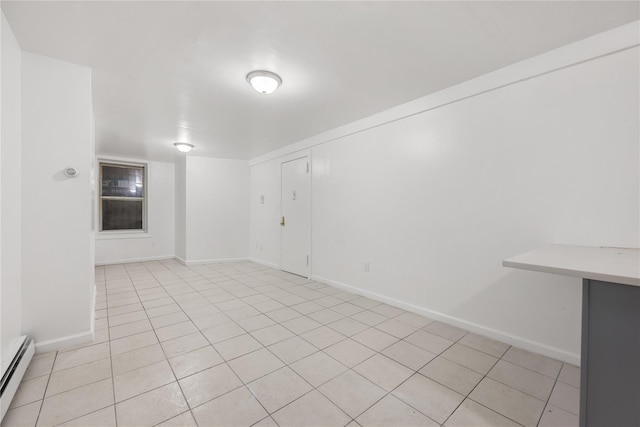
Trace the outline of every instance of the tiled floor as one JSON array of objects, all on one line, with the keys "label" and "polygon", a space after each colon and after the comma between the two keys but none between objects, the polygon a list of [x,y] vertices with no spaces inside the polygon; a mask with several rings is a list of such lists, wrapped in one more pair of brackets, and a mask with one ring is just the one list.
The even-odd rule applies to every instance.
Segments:
[{"label": "tiled floor", "polygon": [[102,267],[96,268],[97,301],[95,341],[77,349],[35,355],[1,427],[16,426],[252,426],[494,426],[577,426],[579,374],[578,368],[506,345],[348,292],[248,262],[183,267],[173,260]]}]

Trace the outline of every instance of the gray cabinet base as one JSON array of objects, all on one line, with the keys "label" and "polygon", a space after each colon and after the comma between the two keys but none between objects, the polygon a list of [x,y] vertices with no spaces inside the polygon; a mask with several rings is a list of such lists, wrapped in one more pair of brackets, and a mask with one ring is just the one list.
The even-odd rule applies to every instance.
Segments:
[{"label": "gray cabinet base", "polygon": [[583,279],[583,294],[581,370],[580,427],[640,427],[640,287]]}]

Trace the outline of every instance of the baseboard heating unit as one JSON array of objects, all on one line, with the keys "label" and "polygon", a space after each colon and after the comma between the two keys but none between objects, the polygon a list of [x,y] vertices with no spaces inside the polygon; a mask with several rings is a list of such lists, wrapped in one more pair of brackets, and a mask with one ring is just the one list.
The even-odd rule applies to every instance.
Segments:
[{"label": "baseboard heating unit", "polygon": [[5,359],[3,354],[2,367],[2,377],[0,385],[0,398],[1,414],[0,421],[3,419],[8,409],[35,351],[35,347],[31,338],[27,336],[23,336],[16,339],[12,345],[9,353]]}]

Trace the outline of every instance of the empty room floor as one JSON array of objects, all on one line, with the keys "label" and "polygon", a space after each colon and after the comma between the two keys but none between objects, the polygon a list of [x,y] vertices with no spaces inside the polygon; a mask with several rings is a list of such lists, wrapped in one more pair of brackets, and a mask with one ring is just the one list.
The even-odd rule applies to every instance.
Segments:
[{"label": "empty room floor", "polygon": [[379,302],[250,262],[214,264],[187,267],[171,260],[96,267],[97,303],[94,343],[63,351],[35,355],[1,427],[12,426],[253,426],[475,426],[567,426],[578,425],[579,369]]}]

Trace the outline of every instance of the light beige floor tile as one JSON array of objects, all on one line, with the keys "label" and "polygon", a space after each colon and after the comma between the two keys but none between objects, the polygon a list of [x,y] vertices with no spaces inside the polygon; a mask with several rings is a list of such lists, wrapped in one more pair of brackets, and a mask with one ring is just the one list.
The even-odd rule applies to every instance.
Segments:
[{"label": "light beige floor tile", "polygon": [[264,346],[248,334],[243,334],[225,341],[219,342],[214,345],[215,348],[222,357],[226,360],[230,360],[235,358],[262,348]]},{"label": "light beige floor tile", "polygon": [[216,308],[213,304],[208,305],[186,309],[185,312],[190,318],[194,320],[199,318],[214,314],[219,314],[220,310]]},{"label": "light beige floor tile", "polygon": [[376,351],[381,351],[386,348],[395,343],[399,340],[393,336],[374,328],[370,328],[351,337],[354,340]]},{"label": "light beige floor tile", "polygon": [[295,335],[281,325],[274,325],[255,331],[251,332],[251,335],[259,341],[263,346],[268,346],[292,337]]},{"label": "light beige floor tile", "polygon": [[74,367],[83,364],[110,357],[109,343],[102,343],[99,344],[71,351],[59,353],[54,364],[53,372]]},{"label": "light beige floor tile", "polygon": [[94,329],[97,330],[107,328],[109,327],[109,323],[108,320],[103,318],[104,319],[97,319],[94,324]]},{"label": "light beige floor tile", "polygon": [[161,345],[167,357],[171,358],[206,346],[210,345],[209,341],[199,332],[194,333],[183,336],[162,342]]},{"label": "light beige floor tile", "polygon": [[418,328],[424,327],[434,320],[414,313],[406,312],[394,318],[396,320]]},{"label": "light beige floor tile", "polygon": [[472,333],[469,333],[462,338],[459,343],[471,348],[478,350],[498,358],[502,357],[509,348],[509,345],[483,336]]},{"label": "light beige floor tile", "polygon": [[380,354],[376,354],[353,368],[353,370],[357,372],[375,384],[387,391],[391,391],[412,375],[414,371],[385,356]]},{"label": "light beige floor tile", "polygon": [[39,414],[42,401],[37,401],[32,403],[8,410],[3,419],[2,420],[1,427],[31,427],[35,426]]},{"label": "light beige floor tile", "polygon": [[122,306],[114,307],[109,307],[107,311],[108,311],[109,316],[114,316],[132,312],[144,310],[143,305],[139,302],[135,302],[135,303]]},{"label": "light beige floor tile", "polygon": [[350,417],[347,415],[318,391],[314,390],[291,403],[272,415],[274,419],[280,427],[296,427],[343,426],[349,422]]},{"label": "light beige floor tile", "polygon": [[404,341],[399,341],[382,351],[382,354],[414,370],[418,370],[432,360],[436,355],[413,345]]},{"label": "light beige floor tile", "polygon": [[313,320],[307,317],[304,316],[286,321],[281,323],[284,327],[296,334],[300,334],[322,326],[320,323]]},{"label": "light beige floor tile", "polygon": [[116,427],[115,406],[111,406],[72,420],[61,425],[67,427]]},{"label": "light beige floor tile", "polygon": [[345,317],[341,314],[332,310],[327,308],[308,314],[307,316],[312,319],[324,325],[334,322],[341,319]]},{"label": "light beige floor tile", "polygon": [[378,329],[400,339],[402,339],[415,332],[417,328],[411,325],[406,324],[398,321],[394,319],[389,320],[374,326]]},{"label": "light beige floor tile", "polygon": [[331,307],[331,309],[345,316],[351,316],[361,312],[364,310],[363,308],[345,301],[344,303],[336,305]]},{"label": "light beige floor tile", "polygon": [[164,385],[174,382],[175,378],[167,361],[163,361],[132,371],[116,376],[113,379],[115,390],[115,394],[116,402],[120,402]]},{"label": "light beige floor tile", "polygon": [[280,323],[286,321],[303,316],[299,312],[287,307],[282,308],[268,312],[267,315],[269,317],[273,320]]},{"label": "light beige floor tile", "polygon": [[203,405],[193,409],[193,414],[200,426],[215,427],[247,427],[254,424],[268,415],[256,399],[246,387],[241,387]]},{"label": "light beige floor tile", "polygon": [[393,395],[421,412],[437,422],[442,424],[453,413],[460,403],[464,400],[465,397],[438,383],[419,374],[415,374],[391,393]]},{"label": "light beige floor tile", "polygon": [[[389,318],[394,318],[401,314],[406,313],[406,311],[397,307],[392,306],[383,303],[370,308],[371,311],[381,314]],[[357,299],[353,303],[357,305]]]},{"label": "light beige floor tile", "polygon": [[96,310],[95,313],[95,320],[96,320],[108,317],[108,314],[107,309],[104,309],[100,310]]},{"label": "light beige floor tile", "polygon": [[326,382],[336,377],[348,369],[348,368],[326,354],[322,352],[318,352],[291,364],[290,367],[293,369],[307,381],[315,387],[317,387]]},{"label": "light beige floor tile", "polygon": [[190,406],[193,408],[232,390],[241,386],[243,384],[233,371],[226,364],[222,364],[206,370],[180,380],[179,383]]},{"label": "light beige floor tile", "polygon": [[351,318],[365,324],[369,326],[374,326],[378,324],[382,323],[388,320],[386,316],[367,310],[351,316]]},{"label": "light beige floor tile", "polygon": [[444,425],[447,427],[519,427],[519,425],[511,420],[467,398],[450,417]]},{"label": "light beige floor tile", "polygon": [[292,370],[288,367],[283,367],[246,385],[270,414],[313,389],[310,385]]},{"label": "light beige floor tile", "polygon": [[64,370],[53,372],[49,381],[46,392],[47,397],[67,391],[75,388],[111,377],[111,364],[109,359],[102,359],[97,361],[88,363]]},{"label": "light beige floor tile", "polygon": [[183,396],[177,383],[172,383],[122,402],[116,404],[117,423],[118,427],[135,427],[152,426],[172,418],[188,410],[187,404]]},{"label": "light beige floor tile", "polygon": [[154,328],[158,328],[184,322],[189,320],[189,317],[182,311],[175,312],[152,318],[150,320]]},{"label": "light beige floor tile", "polygon": [[538,427],[578,427],[579,423],[579,419],[578,415],[575,415],[552,405],[547,405],[539,422]]},{"label": "light beige floor tile", "polygon": [[576,388],[560,382],[556,382],[550,397],[548,403],[575,415],[579,415],[579,408],[580,390]]},{"label": "light beige floor tile", "polygon": [[329,324],[326,326],[344,335],[349,337],[366,330],[370,327],[365,324],[351,318],[345,318]]},{"label": "light beige floor tile", "polygon": [[114,404],[112,380],[108,379],[84,386],[44,399],[42,407],[38,421],[38,425],[46,426],[59,424],[109,406]]},{"label": "light beige floor tile", "polygon": [[459,340],[469,333],[467,331],[462,329],[448,324],[436,321],[433,321],[422,329],[426,331],[444,338],[455,342]]},{"label": "light beige floor tile", "polygon": [[123,306],[135,304],[140,302],[139,298],[136,296],[132,296],[134,297],[123,298],[112,301],[107,301],[106,307],[107,307],[109,311],[115,308]]},{"label": "light beige floor tile", "polygon": [[160,344],[155,344],[150,346],[139,349],[129,352],[120,354],[112,357],[112,365],[113,375],[118,375],[156,363],[166,359]]},{"label": "light beige floor tile", "polygon": [[246,331],[234,322],[228,322],[223,324],[212,327],[201,331],[211,344],[215,344],[246,333]]},{"label": "light beige floor tile", "polygon": [[142,304],[146,311],[147,310],[166,305],[174,304],[175,303],[173,298],[167,297],[163,298],[144,302]]},{"label": "light beige floor tile", "polygon": [[503,359],[515,364],[542,374],[550,377],[556,379],[562,366],[562,362],[551,359],[544,356],[513,347],[512,347],[504,354]]},{"label": "light beige floor tile", "polygon": [[403,339],[406,341],[423,349],[435,354],[440,354],[452,345],[454,342],[423,330],[419,330]]},{"label": "light beige floor tile", "polygon": [[554,380],[548,377],[543,375],[503,360],[500,360],[487,375],[489,377],[497,381],[528,394],[546,402],[554,386]]},{"label": "light beige floor tile", "polygon": [[116,339],[128,336],[133,335],[147,331],[152,330],[152,326],[148,319],[144,319],[144,320],[128,323],[113,327],[109,327],[109,334],[111,339]]},{"label": "light beige floor tile", "polygon": [[558,377],[558,381],[559,381],[572,386],[573,387],[580,388],[580,368],[572,365],[567,364],[563,364],[563,366]]},{"label": "light beige floor tile", "polygon": [[198,427],[194,418],[191,412],[187,411],[176,417],[170,419],[162,423],[157,425],[157,427]]},{"label": "light beige floor tile", "polygon": [[309,355],[318,351],[318,349],[304,340],[298,337],[294,337],[269,346],[269,350],[287,364],[292,363]]},{"label": "light beige floor tile", "polygon": [[12,409],[43,399],[49,378],[48,376],[41,376],[35,378],[21,381],[17,390],[11,402],[10,407]]},{"label": "light beige floor tile", "polygon": [[346,339],[345,336],[327,327],[323,326],[324,327],[317,328],[302,334],[301,337],[312,344],[319,349],[323,349]]},{"label": "light beige floor tile", "polygon": [[179,323],[155,329],[155,332],[160,342],[163,342],[175,338],[193,333],[198,332],[198,328],[190,321],[188,321]]},{"label": "light beige floor tile", "polygon": [[545,404],[541,401],[510,387],[485,377],[469,396],[469,398],[494,411],[525,426],[535,426],[537,423],[544,408]]},{"label": "light beige floor tile", "polygon": [[352,367],[360,363],[375,354],[375,352],[359,343],[350,339],[345,340],[324,349],[324,352],[348,367]]},{"label": "light beige floor tile", "polygon": [[262,420],[252,426],[253,427],[278,427],[278,424],[269,416]]},{"label": "light beige floor tile", "polygon": [[177,304],[173,303],[174,304],[170,304],[149,309],[145,310],[147,314],[150,319],[164,315],[170,314],[172,313],[181,312],[182,310]]},{"label": "light beige floor tile", "polygon": [[285,306],[278,302],[273,300],[267,300],[269,301],[264,301],[259,303],[253,304],[253,307],[263,313],[268,313],[272,311],[280,309],[285,308]]},{"label": "light beige floor tile", "polygon": [[291,308],[297,311],[302,314],[306,315],[322,310],[324,307],[311,301],[307,301],[302,303],[291,306]]},{"label": "light beige floor tile", "polygon": [[393,426],[414,427],[431,426],[436,427],[440,425],[398,399],[391,395],[387,395],[382,399],[357,418],[358,424],[364,427],[384,427]]},{"label": "light beige floor tile", "polygon": [[109,326],[113,327],[129,323],[147,319],[147,316],[145,312],[141,310],[123,314],[111,316],[109,318]]},{"label": "light beige floor tile", "polygon": [[258,315],[238,320],[237,323],[244,329],[249,332],[264,328],[276,324],[273,320],[263,314]]},{"label": "light beige floor tile", "polygon": [[222,363],[223,361],[222,357],[211,346],[207,346],[169,359],[170,364],[177,378],[180,379],[195,373]]},{"label": "light beige floor tile", "polygon": [[437,357],[430,362],[418,372],[433,380],[452,389],[457,392],[465,396],[469,394],[484,376],[470,369],[457,364],[441,357]]},{"label": "light beige floor tile", "polygon": [[224,312],[227,316],[236,321],[237,321],[251,317],[257,316],[261,313],[257,311],[257,310],[250,306],[248,306]]},{"label": "light beige floor tile", "polygon": [[283,366],[283,363],[276,357],[266,349],[261,349],[229,361],[229,365],[245,384],[278,369]]},{"label": "light beige floor tile", "polygon": [[221,312],[217,312],[201,316],[193,319],[194,324],[201,330],[205,330],[226,324],[233,324],[232,320],[225,314]]},{"label": "light beige floor tile", "polygon": [[[335,298],[329,295],[326,296],[313,301],[314,302],[324,307],[332,307],[343,303],[343,301],[337,298]],[[333,288],[329,287],[322,290],[323,293],[327,291],[328,290],[336,290]],[[368,308],[366,307],[361,307],[364,308]]]},{"label": "light beige floor tile", "polygon": [[442,357],[461,365],[469,368],[481,374],[485,374],[494,366],[498,359],[485,353],[467,347],[456,343],[444,352],[442,353]]},{"label": "light beige floor tile", "polygon": [[357,417],[386,394],[384,390],[379,387],[355,372],[349,370],[321,386],[317,389],[337,406],[353,418]]},{"label": "light beige floor tile", "polygon": [[157,337],[153,331],[143,332],[143,333],[111,341],[110,343],[111,347],[111,356],[114,356],[158,343]]}]

